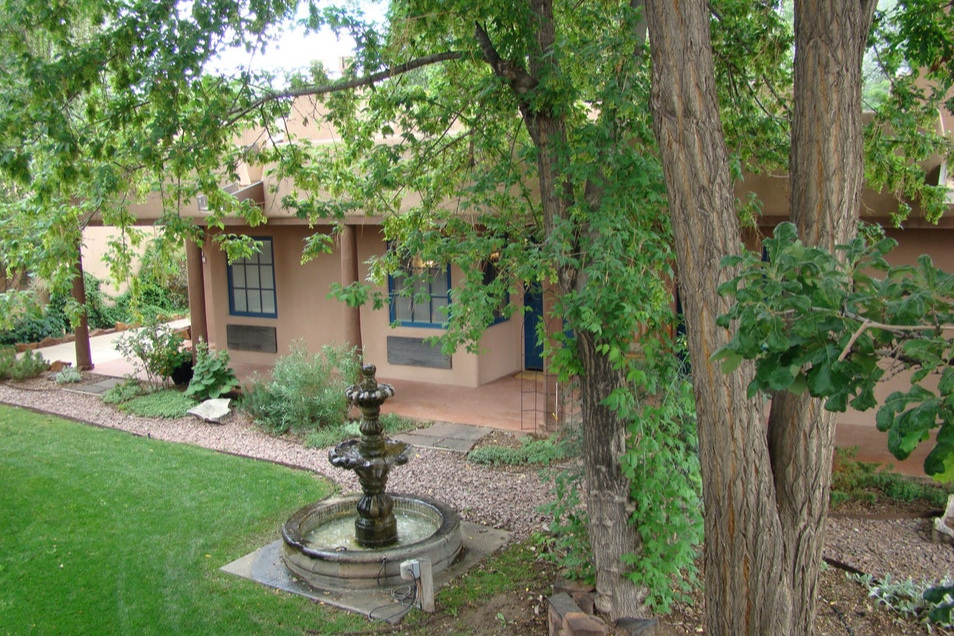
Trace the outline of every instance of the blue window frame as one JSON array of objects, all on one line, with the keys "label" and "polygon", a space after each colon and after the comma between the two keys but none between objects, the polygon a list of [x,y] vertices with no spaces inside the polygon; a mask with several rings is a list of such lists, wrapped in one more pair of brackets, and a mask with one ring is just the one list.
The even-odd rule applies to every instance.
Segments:
[{"label": "blue window frame", "polygon": [[257,237],[254,239],[260,243],[260,251],[247,258],[240,259],[228,265],[229,302],[231,315],[276,318],[277,312],[273,246],[272,239],[267,237]]},{"label": "blue window frame", "polygon": [[[490,286],[496,282],[500,273],[498,268],[499,258],[499,253],[495,253],[487,260],[482,263],[481,266],[483,273],[483,285]],[[508,318],[505,313],[506,308],[509,303],[509,292],[501,298],[499,304],[493,309],[493,319],[490,326],[506,321]]]},{"label": "blue window frame", "polygon": [[451,277],[449,265],[440,265],[430,262],[426,262],[415,256],[404,262],[401,270],[389,276],[390,320],[403,326],[418,327],[442,327],[446,324],[450,302]]}]

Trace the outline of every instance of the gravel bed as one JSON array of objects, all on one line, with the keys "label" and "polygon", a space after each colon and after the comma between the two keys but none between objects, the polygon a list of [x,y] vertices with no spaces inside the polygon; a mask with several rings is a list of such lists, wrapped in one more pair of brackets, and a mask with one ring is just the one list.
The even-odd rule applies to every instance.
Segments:
[{"label": "gravel bed", "polygon": [[920,518],[884,519],[840,518],[835,516],[829,519],[825,550],[825,556],[858,569],[880,580],[889,574],[893,580],[936,581],[954,577],[954,547],[948,544],[935,542],[932,537],[933,520]]},{"label": "gravel bed", "polygon": [[[355,474],[330,466],[326,449],[310,449],[292,440],[266,435],[241,414],[234,414],[227,423],[219,425],[207,423],[192,417],[167,420],[136,417],[104,404],[100,398],[63,389],[44,378],[14,384],[0,383],[0,402],[56,414],[100,426],[124,430],[134,434],[174,442],[191,444],[215,450],[279,463],[313,471],[335,482],[343,493],[356,492],[359,488]],[[549,498],[549,485],[541,480],[537,470],[518,471],[489,468],[468,463],[462,454],[416,448],[409,464],[395,469],[389,480],[389,491],[432,496],[454,507],[464,520],[511,531],[514,539],[523,539],[533,531],[546,528],[548,519],[537,510]],[[829,519],[825,556],[880,578],[888,574],[896,580],[932,581],[954,576],[954,547],[932,541],[931,520],[914,518],[886,519],[845,518],[835,515]]]},{"label": "gravel bed", "polygon": [[[103,427],[124,430],[134,434],[172,442],[179,442],[310,470],[335,482],[342,493],[359,492],[359,484],[353,472],[333,467],[328,460],[327,449],[313,449],[291,440],[267,435],[240,413],[234,413],[225,424],[211,424],[195,418],[163,419],[144,418],[128,414],[102,402],[101,398],[64,389],[44,377],[14,384],[0,382],[0,402],[55,414]],[[513,532],[513,540],[525,539],[532,531],[545,528],[549,520],[537,509],[549,500],[549,485],[541,480],[536,470],[502,473],[498,470],[471,464],[459,453],[414,448],[409,464],[393,469],[388,484],[389,491],[424,495],[438,499],[456,509],[464,520]]]}]

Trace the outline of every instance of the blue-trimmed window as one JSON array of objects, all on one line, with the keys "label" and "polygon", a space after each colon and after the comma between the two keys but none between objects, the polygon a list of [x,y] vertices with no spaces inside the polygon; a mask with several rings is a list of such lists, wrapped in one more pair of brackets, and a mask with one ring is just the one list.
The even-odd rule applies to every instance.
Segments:
[{"label": "blue-trimmed window", "polygon": [[[498,266],[500,256],[499,253],[495,253],[480,265],[483,272],[483,284],[488,287],[492,285],[496,282],[500,272]],[[498,304],[493,311],[493,319],[490,326],[506,321],[508,318],[505,312],[506,308],[509,303],[509,292],[503,296]]]},{"label": "blue-trimmed window", "polygon": [[450,301],[451,278],[449,265],[440,265],[430,262],[426,262],[416,256],[405,261],[401,270],[389,276],[390,320],[402,326],[421,327],[443,327],[447,321]]},{"label": "blue-trimmed window", "polygon": [[276,318],[277,313],[273,247],[272,238],[255,238],[260,244],[260,251],[247,258],[237,260],[228,266],[229,305],[231,315]]}]

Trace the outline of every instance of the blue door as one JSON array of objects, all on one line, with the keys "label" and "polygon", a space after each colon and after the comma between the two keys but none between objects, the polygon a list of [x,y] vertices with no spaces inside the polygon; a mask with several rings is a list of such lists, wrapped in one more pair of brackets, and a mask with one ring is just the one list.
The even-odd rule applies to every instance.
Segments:
[{"label": "blue door", "polygon": [[542,371],[544,367],[543,354],[543,343],[538,340],[538,327],[541,323],[543,318],[543,296],[539,283],[529,285],[524,297],[524,304],[527,309],[524,315],[524,347],[525,369]]}]

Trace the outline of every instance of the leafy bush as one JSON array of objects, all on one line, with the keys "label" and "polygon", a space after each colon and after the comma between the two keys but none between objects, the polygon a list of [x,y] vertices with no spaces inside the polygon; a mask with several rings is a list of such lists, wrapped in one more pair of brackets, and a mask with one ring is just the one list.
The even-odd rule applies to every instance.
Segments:
[{"label": "leafy bush", "polygon": [[876,463],[856,460],[858,447],[844,449],[836,449],[833,466],[830,501],[833,506],[849,500],[867,503],[875,503],[880,497],[903,502],[924,501],[933,506],[944,508],[950,491],[938,484],[926,482],[913,477],[903,475],[886,470]]},{"label": "leafy bush", "polygon": [[84,283],[86,295],[86,308],[88,325],[92,329],[106,329],[114,327],[116,322],[120,322],[122,317],[114,302],[101,288],[102,281],[91,274],[84,272]]},{"label": "leafy bush", "polygon": [[135,397],[123,403],[120,408],[142,417],[165,418],[177,418],[185,416],[189,410],[196,405],[196,401],[175,389],[163,389]]},{"label": "leafy bush", "polygon": [[11,329],[0,331],[0,345],[12,345],[18,343],[33,343],[38,342],[48,337],[62,337],[66,332],[67,321],[64,314],[55,311],[47,312],[37,308],[32,310],[15,320]]},{"label": "leafy bush", "polygon": [[881,605],[903,617],[914,619],[929,625],[934,623],[944,627],[951,627],[951,609],[954,604],[954,588],[949,578],[937,583],[922,582],[918,584],[911,579],[897,581],[887,574],[882,581],[875,580],[871,575],[847,574],[848,578],[864,586],[868,591],[869,597],[875,598]]},{"label": "leafy bush", "polygon": [[128,332],[117,340],[117,350],[140,371],[144,372],[151,382],[160,384],[171,377],[174,371],[182,365],[191,363],[191,352],[183,348],[184,340],[180,334],[165,324],[151,323],[139,329]]},{"label": "leafy bush", "polygon": [[208,344],[201,340],[196,347],[197,360],[193,370],[193,375],[185,394],[199,401],[217,398],[229,392],[238,386],[238,381],[230,366],[230,358],[228,350],[210,351]]},{"label": "leafy bush", "polygon": [[82,375],[78,370],[71,366],[64,368],[54,375],[54,379],[57,384],[77,383],[82,380]]},{"label": "leafy bush", "polygon": [[543,549],[541,555],[544,560],[557,564],[571,579],[585,580],[590,583],[595,583],[595,571],[591,557],[587,514],[581,498],[584,474],[582,468],[578,466],[570,470],[560,471],[554,477],[553,501],[541,507],[541,511],[552,517],[548,534],[537,535],[536,539]]},{"label": "leafy bush", "polygon": [[107,404],[120,404],[147,393],[147,389],[142,385],[140,381],[133,377],[127,377],[124,382],[113,387],[104,392],[102,396],[102,401]]},{"label": "leafy bush", "polygon": [[548,466],[553,463],[563,461],[571,456],[568,438],[554,436],[542,439],[527,438],[523,440],[518,448],[502,446],[485,446],[475,449],[468,454],[468,459],[474,463],[492,465],[537,465]]},{"label": "leafy bush", "polygon": [[358,381],[360,366],[356,349],[323,347],[320,354],[309,354],[301,342],[292,345],[290,353],[277,359],[269,379],[254,378],[244,389],[241,407],[265,430],[273,434],[281,434],[288,431],[307,432],[342,423],[347,418],[348,406],[345,389]]},{"label": "leafy bush", "polygon": [[[305,446],[315,448],[323,448],[335,445],[343,441],[360,436],[360,424],[357,420],[334,425],[330,425],[311,433],[306,437]],[[382,426],[384,434],[389,436],[402,432],[418,428],[418,423],[392,413],[387,413],[380,416],[379,421]]]},{"label": "leafy bush", "polygon": [[37,376],[49,369],[49,364],[37,351],[26,351],[23,355],[18,357],[13,347],[0,347],[0,380],[9,378],[16,380],[20,380]]}]

